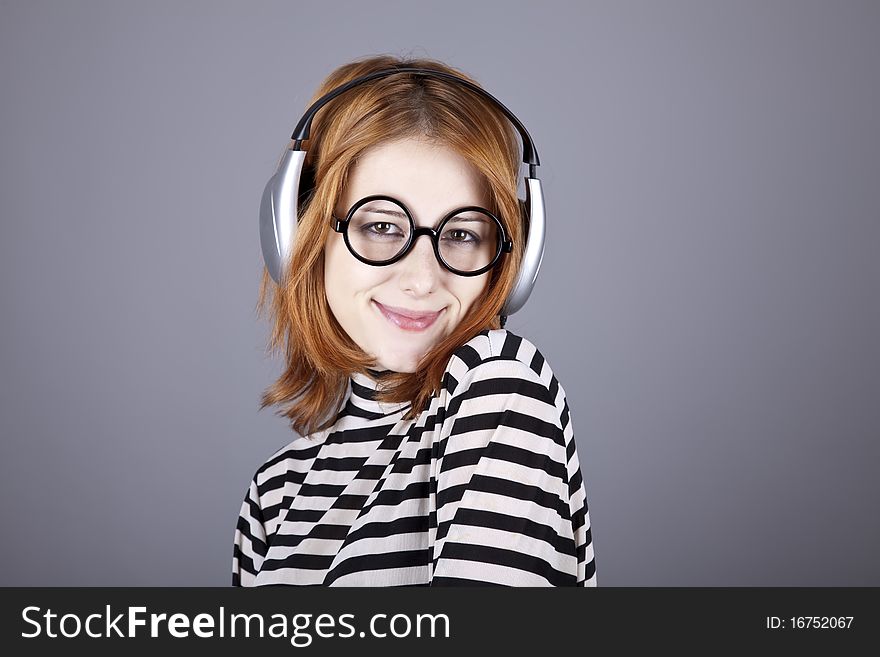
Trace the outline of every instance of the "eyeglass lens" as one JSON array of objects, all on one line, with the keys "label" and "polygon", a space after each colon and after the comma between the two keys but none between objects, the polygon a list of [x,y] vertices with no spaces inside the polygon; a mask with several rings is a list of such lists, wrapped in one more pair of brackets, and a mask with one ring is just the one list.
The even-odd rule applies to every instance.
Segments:
[{"label": "eyeglass lens", "polygon": [[[404,250],[409,242],[412,226],[403,208],[393,201],[376,199],[368,202],[357,209],[351,217],[348,226],[348,238],[352,248],[363,258],[376,262],[389,261]],[[485,213],[475,210],[468,210],[455,215],[444,223],[439,238],[439,249],[441,257],[449,266],[457,270],[467,272],[476,271],[490,264],[497,254],[500,237],[498,227],[494,219]]]}]

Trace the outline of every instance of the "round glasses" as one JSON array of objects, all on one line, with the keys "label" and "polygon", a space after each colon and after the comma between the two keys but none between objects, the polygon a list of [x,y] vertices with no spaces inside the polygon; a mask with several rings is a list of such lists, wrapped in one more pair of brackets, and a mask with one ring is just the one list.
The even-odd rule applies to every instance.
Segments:
[{"label": "round glasses", "polygon": [[437,229],[426,227],[416,228],[411,213],[401,201],[382,195],[370,195],[354,203],[343,221],[334,216],[334,230],[343,234],[345,243],[354,257],[367,264],[375,266],[390,265],[406,256],[415,244],[417,238],[423,234],[431,237],[435,254],[442,266],[460,276],[475,276],[483,273],[495,266],[503,253],[512,251],[512,242],[508,240],[501,221],[489,211],[476,206],[463,207],[452,211],[443,217]]}]

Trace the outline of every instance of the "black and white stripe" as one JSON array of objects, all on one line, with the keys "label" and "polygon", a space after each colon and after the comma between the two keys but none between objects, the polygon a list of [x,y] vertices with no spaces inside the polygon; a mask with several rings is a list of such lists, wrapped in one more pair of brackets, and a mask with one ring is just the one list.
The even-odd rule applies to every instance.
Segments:
[{"label": "black and white stripe", "polygon": [[232,585],[414,586],[419,585],[591,586],[597,585],[587,502],[565,393],[545,359],[531,342],[504,329],[484,330],[453,353],[444,375],[442,388],[415,420],[401,420],[409,403],[385,404],[375,401],[376,380],[356,374],[352,377],[348,398],[333,427],[307,438],[297,438],[274,455],[257,470],[246,494],[235,532]]}]

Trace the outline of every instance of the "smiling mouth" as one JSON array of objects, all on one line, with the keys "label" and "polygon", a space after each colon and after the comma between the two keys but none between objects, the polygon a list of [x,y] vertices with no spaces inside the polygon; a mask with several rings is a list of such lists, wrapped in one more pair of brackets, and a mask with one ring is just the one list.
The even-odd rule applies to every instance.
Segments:
[{"label": "smiling mouth", "polygon": [[391,323],[401,329],[415,332],[422,331],[434,324],[436,320],[445,309],[432,313],[427,313],[414,316],[410,316],[398,313],[391,310],[374,299],[374,302],[384,317]]}]

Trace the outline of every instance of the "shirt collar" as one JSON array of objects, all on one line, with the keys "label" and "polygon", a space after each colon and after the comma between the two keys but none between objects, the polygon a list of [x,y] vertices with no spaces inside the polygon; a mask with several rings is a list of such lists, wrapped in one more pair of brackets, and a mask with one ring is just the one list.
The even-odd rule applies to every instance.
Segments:
[{"label": "shirt collar", "polygon": [[377,391],[382,385],[383,379],[393,372],[389,370],[382,370],[368,369],[369,377],[357,372],[352,373],[350,380],[350,391],[349,403],[361,410],[379,417],[398,412],[409,406],[411,401],[384,403],[376,399]]}]

